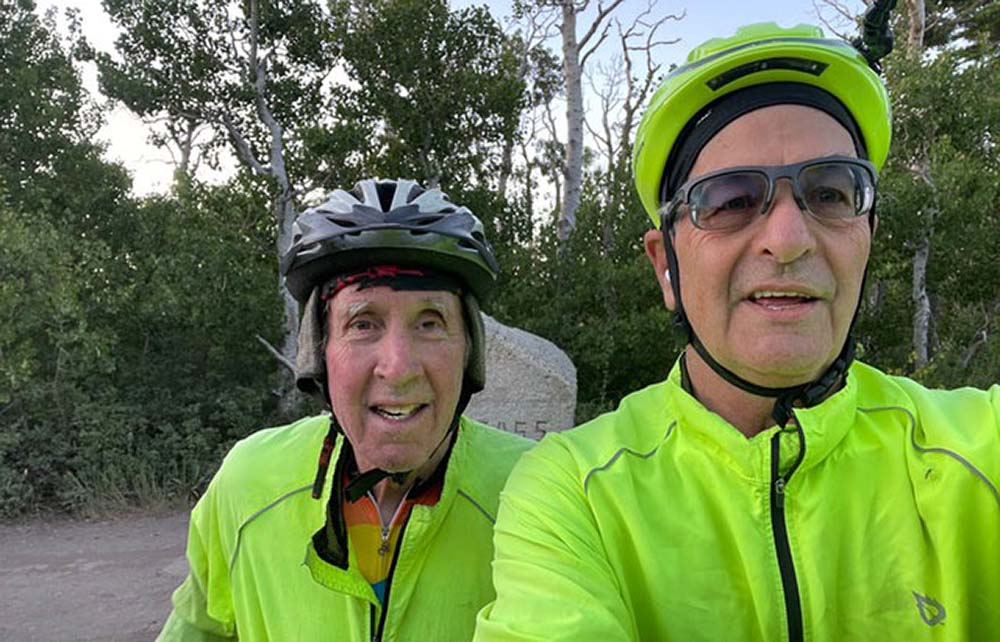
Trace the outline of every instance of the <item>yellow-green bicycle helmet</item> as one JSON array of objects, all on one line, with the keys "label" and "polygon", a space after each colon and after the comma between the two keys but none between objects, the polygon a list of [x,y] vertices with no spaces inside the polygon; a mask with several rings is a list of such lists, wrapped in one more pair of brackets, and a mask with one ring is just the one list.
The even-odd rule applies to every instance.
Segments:
[{"label": "yellow-green bicycle helmet", "polygon": [[741,26],[733,37],[712,39],[692,50],[686,63],[669,74],[653,96],[637,129],[633,155],[633,169],[636,187],[643,205],[655,226],[660,227],[658,210],[662,202],[661,190],[668,160],[686,124],[719,98],[744,88],[771,83],[795,83],[811,85],[826,91],[843,104],[858,125],[869,160],[880,170],[887,156],[891,132],[890,102],[885,87],[864,56],[849,43],[824,37],[822,29],[807,24],[784,29],[772,22]]}]

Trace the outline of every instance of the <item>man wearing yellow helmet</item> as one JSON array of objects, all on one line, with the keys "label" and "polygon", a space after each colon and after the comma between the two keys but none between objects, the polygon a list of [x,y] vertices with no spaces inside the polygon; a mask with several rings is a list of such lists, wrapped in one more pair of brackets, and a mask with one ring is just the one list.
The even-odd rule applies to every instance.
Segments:
[{"label": "man wearing yellow helmet", "polygon": [[854,361],[853,328],[876,224],[876,176],[887,155],[891,128],[888,96],[866,56],[847,43],[827,39],[814,26],[783,29],[769,23],[744,27],[732,38],[711,40],[695,50],[654,95],[637,132],[633,168],[641,200],[656,227],[644,240],[667,306],[688,343],[666,381],[625,397],[618,409],[573,431],[549,436],[515,468],[503,494],[496,524],[494,578],[498,599],[479,614],[476,641],[553,640],[1000,640],[1000,388],[937,392]]}]

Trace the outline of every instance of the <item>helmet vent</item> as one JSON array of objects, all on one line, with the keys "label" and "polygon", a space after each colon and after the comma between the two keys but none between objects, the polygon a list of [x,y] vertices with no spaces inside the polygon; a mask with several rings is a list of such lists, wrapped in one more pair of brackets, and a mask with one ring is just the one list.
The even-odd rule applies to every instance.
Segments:
[{"label": "helmet vent", "polygon": [[748,75],[762,71],[775,70],[787,70],[805,73],[815,76],[820,76],[829,65],[822,62],[795,57],[777,57],[753,62],[738,66],[723,73],[707,81],[707,85],[713,90],[717,90],[726,85]]},{"label": "helmet vent", "polygon": [[352,228],[357,227],[357,223],[353,221],[348,219],[332,217],[328,216],[327,219],[332,223],[340,227],[345,228]]},{"label": "helmet vent", "polygon": [[425,216],[418,219],[411,220],[410,222],[415,225],[422,227],[431,225],[439,221],[444,217],[439,215],[433,216]]}]

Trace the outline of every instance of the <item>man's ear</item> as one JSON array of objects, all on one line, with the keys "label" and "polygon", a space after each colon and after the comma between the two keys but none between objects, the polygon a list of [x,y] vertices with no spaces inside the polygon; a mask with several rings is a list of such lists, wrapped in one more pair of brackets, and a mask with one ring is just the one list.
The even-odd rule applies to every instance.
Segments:
[{"label": "man's ear", "polygon": [[663,235],[659,229],[651,229],[644,234],[644,246],[646,254],[652,266],[661,290],[665,306],[671,311],[675,310],[675,303],[673,289],[667,276],[669,269],[664,246]]}]

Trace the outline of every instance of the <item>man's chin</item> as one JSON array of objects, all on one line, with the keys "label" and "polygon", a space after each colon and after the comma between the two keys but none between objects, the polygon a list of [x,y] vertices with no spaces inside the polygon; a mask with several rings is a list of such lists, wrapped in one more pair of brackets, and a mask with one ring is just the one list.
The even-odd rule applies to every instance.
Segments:
[{"label": "man's chin", "polygon": [[829,366],[833,360],[826,349],[819,350],[815,345],[800,345],[792,338],[783,338],[779,340],[767,339],[745,344],[753,347],[752,352],[741,355],[735,355],[733,367],[727,366],[731,370],[743,378],[760,386],[777,388],[795,386],[815,381]]},{"label": "man's chin", "polygon": [[747,374],[744,378],[760,386],[775,388],[793,387],[811,382],[819,378],[829,365],[814,359],[802,359],[788,358],[766,362],[759,362],[747,369]]}]

